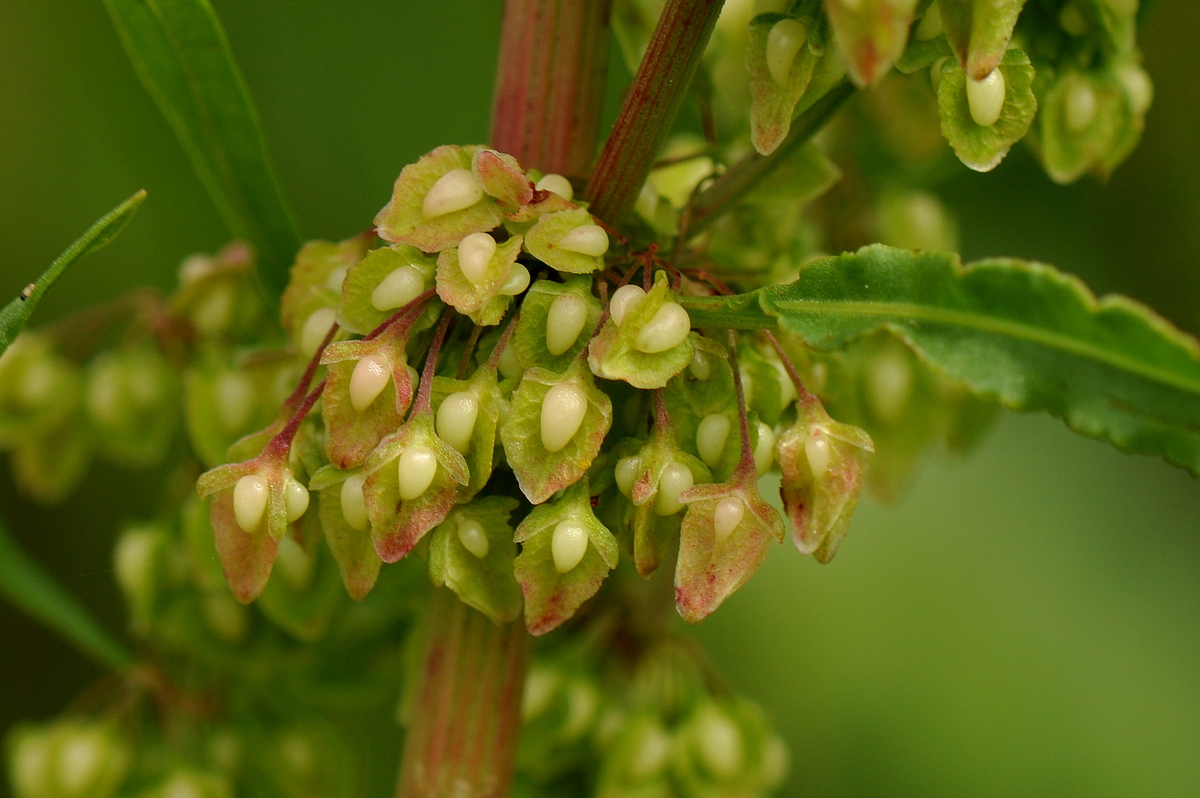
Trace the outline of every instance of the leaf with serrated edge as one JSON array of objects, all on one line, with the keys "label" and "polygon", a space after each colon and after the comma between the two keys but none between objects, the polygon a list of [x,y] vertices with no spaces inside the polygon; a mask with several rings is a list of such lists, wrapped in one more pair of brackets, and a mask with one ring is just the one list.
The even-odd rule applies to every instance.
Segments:
[{"label": "leaf with serrated edge", "polygon": [[130,220],[146,196],[145,191],[140,191],[96,222],[61,254],[32,285],[32,289],[9,302],[0,312],[0,355],[4,352],[16,338],[45,294],[71,265],[82,256],[101,249],[113,240]]},{"label": "leaf with serrated edge", "polygon": [[[501,424],[500,433],[507,461],[517,479],[522,491],[532,504],[540,504],[562,489],[574,484],[585,474],[597,455],[612,422],[612,400],[595,386],[592,376],[577,360],[565,374],[558,374],[539,368],[526,370],[512,398],[512,410]],[[561,451],[548,452],[542,441],[541,430],[542,403],[551,387],[564,382],[572,382],[584,391],[588,404],[582,423],[574,436]]]},{"label": "leaf with serrated edge", "polygon": [[486,195],[478,202],[467,208],[427,219],[423,213],[424,198],[442,176],[455,169],[471,169],[473,156],[482,148],[443,145],[421,157],[417,162],[404,167],[394,186],[392,198],[376,217],[375,222],[380,238],[390,242],[408,244],[427,252],[439,252],[456,245],[467,234],[492,230],[503,221],[504,216],[499,205]]},{"label": "leaf with serrated edge", "polygon": [[[480,611],[499,624],[516,620],[522,608],[522,593],[514,575],[514,561],[518,553],[508,517],[518,505],[517,499],[501,496],[488,496],[476,500],[456,510],[432,532],[429,553],[429,576],[434,585],[445,585],[454,591],[464,603]],[[481,525],[488,541],[488,551],[481,559],[465,547],[458,533],[459,525],[466,521],[475,521]]]},{"label": "leaf with serrated edge", "polygon": [[843,348],[855,337],[886,326],[905,339],[934,367],[978,393],[995,398],[1014,410],[1045,410],[1065,420],[1077,432],[1109,441],[1125,451],[1156,455],[1200,475],[1200,344],[1142,305],[1124,297],[1110,296],[1097,300],[1079,280],[1043,264],[1003,259],[984,260],[963,267],[955,255],[916,253],[873,245],[857,252],[809,263],[794,284],[764,289],[758,294],[765,313],[816,350],[828,351]]},{"label": "leaf with serrated edge", "polygon": [[[581,480],[571,487],[557,501],[536,507],[516,529],[515,540],[522,544],[522,550],[514,565],[515,574],[525,598],[525,619],[528,630],[534,635],[545,634],[573,616],[578,607],[595,593],[618,560],[618,545],[612,534],[596,517],[591,506],[587,480]],[[581,562],[565,574],[560,574],[553,563],[552,540],[555,527],[565,519],[581,523],[587,531],[589,544]]]},{"label": "leaf with serrated edge", "polygon": [[972,170],[986,172],[996,167],[1007,154],[1012,145],[1025,136],[1037,113],[1038,104],[1032,89],[1034,70],[1028,58],[1022,51],[1013,49],[1006,53],[999,67],[1005,79],[1006,93],[999,120],[987,127],[982,127],[972,119],[967,96],[966,74],[953,60],[942,64],[942,80],[938,90],[938,102],[942,132],[961,161]]}]

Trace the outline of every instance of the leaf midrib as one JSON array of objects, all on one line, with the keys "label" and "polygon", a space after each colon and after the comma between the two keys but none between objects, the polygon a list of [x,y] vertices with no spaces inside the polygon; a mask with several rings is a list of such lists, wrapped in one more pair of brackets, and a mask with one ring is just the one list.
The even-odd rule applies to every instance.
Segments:
[{"label": "leaf midrib", "polygon": [[1176,389],[1200,395],[1200,380],[1193,380],[1107,350],[1086,341],[1060,333],[1006,319],[956,310],[904,303],[833,301],[805,299],[771,300],[774,307],[783,310],[829,313],[850,316],[898,317],[996,334],[1071,353]]}]

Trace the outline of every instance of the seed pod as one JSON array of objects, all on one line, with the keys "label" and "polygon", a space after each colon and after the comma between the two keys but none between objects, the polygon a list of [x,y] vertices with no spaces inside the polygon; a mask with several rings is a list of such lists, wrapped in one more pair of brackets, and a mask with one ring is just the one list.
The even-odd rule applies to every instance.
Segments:
[{"label": "seed pod", "polygon": [[510,622],[519,615],[521,607],[521,593],[513,572],[517,550],[508,516],[517,506],[516,500],[509,497],[489,496],[461,505],[432,532],[429,553],[429,574],[434,584],[449,587],[466,603],[498,622]]},{"label": "seed pod", "polygon": [[468,466],[462,455],[436,435],[433,415],[431,411],[414,415],[396,432],[383,439],[362,466],[366,478],[364,494],[376,550],[383,562],[395,562],[404,556],[432,529],[443,521],[455,505],[459,487],[467,485],[470,477]]},{"label": "seed pod", "polygon": [[861,492],[868,456],[875,450],[870,437],[861,429],[834,421],[819,404],[799,407],[798,420],[780,435],[777,450],[782,475],[781,496],[793,528],[793,539],[801,553],[814,555],[819,562],[827,562],[833,557],[844,536]]},{"label": "seed pod", "polygon": [[764,501],[758,491],[756,475],[751,470],[739,469],[729,482],[718,484],[702,484],[685,491],[680,499],[688,505],[681,528],[680,550],[675,573],[676,609],[685,620],[695,623],[714,611],[725,599],[745,583],[765,559],[767,548],[773,539],[781,541],[784,535],[783,523],[777,511]]},{"label": "seed pod", "polygon": [[526,371],[512,399],[513,408],[499,429],[508,461],[524,493],[534,505],[543,502],[559,490],[576,482],[586,471],[595,459],[612,420],[611,399],[595,387],[593,378],[579,360],[565,374],[559,375],[537,367]]},{"label": "seed pod", "polygon": [[594,374],[607,379],[622,380],[637,388],[648,389],[662,387],[691,363],[696,335],[690,334],[690,321],[685,310],[673,300],[665,272],[657,272],[653,289],[640,301],[635,291],[623,296],[620,289],[613,297],[613,313],[590,344],[588,362]]},{"label": "seed pod", "polygon": [[525,621],[531,635],[544,634],[571,617],[582,602],[591,597],[618,560],[618,545],[610,531],[597,519],[591,506],[587,479],[582,479],[567,489],[558,500],[537,506],[518,527],[514,537],[523,547],[514,564],[514,572],[525,598]]},{"label": "seed pod", "polygon": [[411,245],[425,252],[440,252],[458,243],[464,236],[493,229],[503,221],[504,214],[497,202],[484,194],[482,183],[471,170],[473,157],[483,148],[447,145],[437,148],[403,169],[395,184],[391,200],[374,219],[379,237],[386,241]]},{"label": "seed pod", "polygon": [[379,441],[399,426],[411,404],[417,377],[414,369],[407,364],[407,346],[414,325],[411,319],[393,325],[375,339],[332,343],[323,354],[321,362],[329,367],[326,386],[322,396],[322,416],[325,426],[325,449],[330,462],[339,468],[346,469],[361,465]]},{"label": "seed pod", "polygon": [[344,329],[359,335],[365,335],[376,329],[402,308],[433,286],[433,280],[436,269],[436,260],[414,247],[399,244],[372,250],[347,272],[337,307],[337,320]]},{"label": "seed pod", "polygon": [[966,74],[952,59],[942,64],[937,92],[942,132],[961,161],[975,171],[988,171],[998,165],[1014,143],[1025,136],[1037,113],[1038,103],[1032,90],[1034,70],[1028,57],[1022,51],[1013,49],[1006,53],[994,73],[984,73],[987,80],[969,81]]},{"label": "seed pod", "polygon": [[521,249],[522,239],[519,235],[499,244],[487,233],[478,233],[463,239],[460,247],[445,250],[439,255],[436,280],[438,294],[441,299],[482,326],[496,325],[500,321],[511,302],[511,296],[502,294],[502,290],[512,274],[516,259]]},{"label": "seed pod", "polygon": [[530,254],[560,272],[576,274],[588,274],[603,267],[603,258],[609,247],[608,233],[596,223],[592,216],[583,208],[573,208],[542,215],[525,236],[525,247]]},{"label": "seed pod", "polygon": [[330,551],[337,562],[343,582],[349,595],[356,600],[361,600],[371,591],[378,577],[381,561],[375,550],[370,533],[370,522],[364,494],[365,477],[359,470],[340,471],[333,466],[326,466],[313,474],[309,488],[319,494],[318,508],[321,527]]}]

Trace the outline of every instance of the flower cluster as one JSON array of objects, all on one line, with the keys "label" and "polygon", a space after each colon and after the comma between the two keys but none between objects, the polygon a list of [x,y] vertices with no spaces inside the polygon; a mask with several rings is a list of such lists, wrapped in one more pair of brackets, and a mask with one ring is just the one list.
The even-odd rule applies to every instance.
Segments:
[{"label": "flower cluster", "polygon": [[758,477],[780,465],[784,499],[801,551],[831,558],[861,489],[870,437],[830,420],[772,337],[693,330],[686,298],[726,290],[723,284],[617,239],[574,198],[569,182],[557,175],[527,174],[512,157],[481,147],[442,146],[403,170],[374,230],[385,245],[369,250],[361,238],[338,245],[310,244],[301,252],[282,303],[283,323],[309,367],[273,423],[233,447],[250,458],[215,468],[200,478],[225,573],[238,598],[249,602],[265,589],[282,541],[323,537],[339,564],[347,589],[357,599],[369,593],[384,564],[419,552],[434,580],[498,622],[523,616],[530,632],[542,635],[570,619],[626,555],[645,578],[674,563],[676,608],[690,622],[703,619],[749,578],[784,531],[782,516],[759,494]]}]

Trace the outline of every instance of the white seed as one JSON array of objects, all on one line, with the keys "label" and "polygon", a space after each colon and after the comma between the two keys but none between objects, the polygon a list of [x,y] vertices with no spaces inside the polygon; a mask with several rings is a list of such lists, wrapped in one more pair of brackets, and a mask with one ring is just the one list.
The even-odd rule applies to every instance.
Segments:
[{"label": "white seed", "polygon": [[390,272],[373,291],[371,297],[372,306],[381,311],[387,311],[405,306],[425,291],[425,277],[419,269],[412,265],[404,265]]},{"label": "white seed", "polygon": [[437,434],[459,452],[465,454],[469,448],[478,416],[479,408],[479,399],[472,391],[460,391],[447,396],[438,409],[435,425]]},{"label": "white seed", "polygon": [[423,199],[422,213],[425,218],[432,218],[469,208],[485,197],[483,188],[470,170],[462,168],[449,171],[437,180]]},{"label": "white seed", "polygon": [[457,527],[457,533],[459,540],[466,549],[478,559],[484,559],[488,554],[490,546],[488,538],[482,525],[477,521],[468,519],[460,522]]},{"label": "white seed", "polygon": [[490,262],[496,251],[496,241],[489,233],[477,232],[465,236],[460,242],[458,249],[459,266],[462,273],[471,283],[478,285],[483,282]]},{"label": "white seed", "polygon": [[573,186],[567,178],[559,174],[550,173],[545,175],[536,183],[535,187],[539,190],[549,191],[560,196],[569,201],[573,198]]},{"label": "white seed", "polygon": [[308,508],[310,500],[309,492],[303,485],[296,480],[289,477],[285,486],[285,504],[288,523],[292,523],[302,517]]},{"label": "white seed", "polygon": [[776,440],[775,434],[770,426],[760,421],[758,425],[758,439],[754,451],[754,457],[756,469],[756,473],[760,476],[766,473],[774,463],[774,451]]},{"label": "white seed", "polygon": [[605,254],[609,247],[609,239],[606,231],[597,224],[585,224],[570,231],[555,242],[557,248],[593,257],[599,257]]},{"label": "white seed", "polygon": [[828,470],[831,458],[831,449],[828,437],[822,429],[814,428],[805,441],[805,454],[814,480],[819,481],[823,479]]},{"label": "white seed", "polygon": [[662,772],[667,763],[671,750],[671,739],[659,723],[656,722],[644,731],[627,766],[627,772],[632,781],[639,782],[649,780]]},{"label": "white seed", "polygon": [[228,371],[221,374],[216,381],[215,388],[216,408],[218,419],[226,432],[232,433],[242,430],[249,421],[254,408],[255,392],[253,383],[247,375],[236,371]]},{"label": "white seed", "polygon": [[500,288],[499,293],[506,296],[515,296],[520,294],[526,290],[530,283],[530,274],[527,268],[521,263],[514,263],[511,268],[509,275],[502,287]]},{"label": "white seed", "polygon": [[587,409],[587,398],[582,388],[571,382],[562,382],[551,387],[543,400],[541,412],[541,437],[544,448],[552,453],[562,450],[574,437],[582,425]]},{"label": "white seed", "polygon": [[257,531],[262,521],[267,506],[269,495],[269,486],[267,481],[259,475],[253,474],[244,476],[237,482],[234,488],[233,499],[235,518],[238,525],[243,531],[253,534]]},{"label": "white seed", "polygon": [[691,471],[685,466],[677,462],[673,462],[664,469],[659,481],[655,508],[658,515],[666,516],[675,514],[682,510],[685,505],[679,498],[682,493],[694,485],[694,477]]},{"label": "white seed", "polygon": [[336,320],[336,312],[334,308],[320,308],[309,315],[303,326],[299,342],[301,354],[306,357],[311,357],[315,354]]},{"label": "white seed", "polygon": [[708,355],[698,348],[693,352],[693,357],[689,365],[689,370],[693,377],[700,381],[706,381],[712,376],[712,366]]},{"label": "white seed", "polygon": [[105,761],[106,745],[101,732],[93,728],[76,732],[61,744],[57,754],[57,781],[64,795],[86,795],[101,777]]},{"label": "white seed", "polygon": [[551,544],[551,552],[555,568],[561,575],[570,571],[580,563],[586,552],[588,544],[588,536],[587,531],[581,523],[571,520],[565,520],[558,523],[553,530]]},{"label": "white seed", "polygon": [[561,355],[573,347],[588,320],[588,305],[580,295],[567,293],[559,296],[552,302],[548,312],[546,324],[546,347],[552,355]]},{"label": "white seed", "polygon": [[523,375],[523,370],[517,353],[515,347],[509,345],[501,352],[498,363],[498,368],[502,376],[506,379],[518,379]]},{"label": "white seed", "polygon": [[635,348],[644,353],[653,354],[668,351],[686,340],[691,328],[690,318],[684,308],[677,303],[668,301],[662,305],[649,322],[646,323],[638,333],[635,343]]},{"label": "white seed", "polygon": [[620,459],[614,470],[615,479],[620,492],[627,497],[631,497],[633,486],[642,468],[642,462],[639,456],[634,455]]},{"label": "white seed", "polygon": [[720,550],[728,538],[741,522],[745,512],[745,503],[739,498],[730,496],[722,499],[717,504],[713,511],[714,534],[714,550]]},{"label": "white seed", "polygon": [[354,367],[349,384],[349,392],[351,404],[355,411],[361,413],[365,411],[385,389],[391,378],[391,370],[388,363],[381,357],[372,355],[360,359]]},{"label": "white seed", "polygon": [[365,478],[360,475],[349,476],[343,483],[340,492],[340,503],[342,516],[350,527],[358,531],[366,531],[370,525],[363,489]]},{"label": "white seed", "polygon": [[742,769],[744,762],[743,742],[742,735],[734,721],[723,711],[715,707],[711,707],[704,710],[697,724],[697,743],[701,761],[708,771],[719,778],[725,779],[735,776]]},{"label": "white seed", "polygon": [[634,285],[626,285],[617,289],[613,294],[610,300],[610,314],[614,323],[619,327],[633,310],[645,299],[646,293],[641,287]]},{"label": "white seed", "polygon": [[940,35],[943,31],[943,24],[939,4],[935,2],[929,6],[917,27],[916,34],[916,38],[920,41],[928,41]]},{"label": "white seed", "polygon": [[727,414],[715,413],[706,416],[700,422],[697,428],[696,439],[696,445],[701,458],[709,467],[715,467],[720,461],[725,448],[731,427],[731,423]]},{"label": "white seed", "polygon": [[981,80],[975,80],[968,76],[966,89],[969,109],[973,120],[982,127],[989,127],[999,120],[1005,102],[1006,84],[1002,71],[997,67],[987,76]]},{"label": "white seed", "polygon": [[875,416],[881,421],[888,424],[896,422],[907,407],[912,387],[913,376],[911,367],[906,358],[901,352],[893,349],[879,356],[872,365],[868,374],[868,401]]},{"label": "white seed", "polygon": [[808,34],[808,26],[799,20],[788,18],[780,20],[773,25],[768,33],[765,54],[766,65],[769,73],[778,86],[786,87],[789,81],[792,67],[797,55],[807,42]]},{"label": "white seed", "polygon": [[398,488],[401,501],[412,501],[424,494],[431,484],[436,474],[438,464],[433,451],[422,445],[414,445],[404,449],[398,460]]},{"label": "white seed", "polygon": [[1124,87],[1132,112],[1139,116],[1145,113],[1150,107],[1153,97],[1153,86],[1147,72],[1137,65],[1130,64],[1118,69],[1118,76]]},{"label": "white seed", "polygon": [[333,269],[326,279],[326,288],[335,293],[340,294],[348,271],[347,267],[341,267]]},{"label": "white seed", "polygon": [[1080,78],[1069,87],[1065,100],[1065,123],[1069,131],[1078,133],[1088,128],[1096,118],[1097,108],[1097,99],[1095,91],[1085,78]]}]

